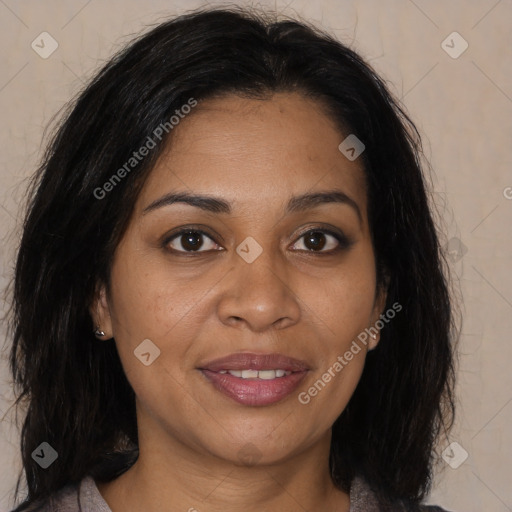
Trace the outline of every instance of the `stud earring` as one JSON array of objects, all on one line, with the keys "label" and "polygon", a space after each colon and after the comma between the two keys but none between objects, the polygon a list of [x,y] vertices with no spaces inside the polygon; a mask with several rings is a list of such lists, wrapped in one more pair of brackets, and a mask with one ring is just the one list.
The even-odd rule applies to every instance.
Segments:
[{"label": "stud earring", "polygon": [[106,335],[105,334],[104,332],[100,330],[99,326],[97,326],[94,332],[94,335],[99,338],[100,338]]}]

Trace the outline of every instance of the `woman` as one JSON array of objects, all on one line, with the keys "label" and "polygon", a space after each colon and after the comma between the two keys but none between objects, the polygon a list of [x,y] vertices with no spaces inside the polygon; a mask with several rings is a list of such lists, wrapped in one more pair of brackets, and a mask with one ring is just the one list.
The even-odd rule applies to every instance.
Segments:
[{"label": "woman", "polygon": [[238,9],[196,11],[159,25],[113,58],[80,95],[53,139],[36,178],[19,251],[14,282],[12,372],[19,391],[17,403],[28,402],[21,449],[29,496],[16,510],[174,511],[303,510],[319,511],[442,510],[420,504],[430,488],[436,442],[453,424],[453,322],[447,282],[420,164],[420,138],[414,126],[375,73],[355,52],[318,30],[292,20],[279,22]]}]

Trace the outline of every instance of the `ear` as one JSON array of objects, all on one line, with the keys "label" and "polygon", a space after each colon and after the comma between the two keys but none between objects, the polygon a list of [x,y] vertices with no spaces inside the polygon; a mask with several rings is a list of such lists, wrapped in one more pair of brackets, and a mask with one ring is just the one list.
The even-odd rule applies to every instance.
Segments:
[{"label": "ear", "polygon": [[98,286],[93,300],[89,308],[89,311],[94,324],[93,329],[100,328],[98,329],[106,334],[100,339],[107,340],[113,338],[113,333],[111,315],[107,297],[106,287],[103,284]]},{"label": "ear", "polygon": [[386,276],[382,285],[377,289],[376,296],[374,304],[374,308],[372,312],[371,325],[371,332],[375,333],[377,330],[375,338],[372,336],[369,337],[369,343],[368,350],[372,350],[376,348],[380,340],[380,329],[376,325],[377,321],[379,320],[381,315],[384,313],[384,309],[386,305],[387,295],[389,283],[389,277]]}]

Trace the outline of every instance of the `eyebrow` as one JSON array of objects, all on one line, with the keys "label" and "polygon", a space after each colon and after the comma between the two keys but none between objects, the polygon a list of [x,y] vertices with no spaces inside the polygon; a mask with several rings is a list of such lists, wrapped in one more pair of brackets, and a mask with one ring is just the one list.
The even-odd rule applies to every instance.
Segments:
[{"label": "eyebrow", "polygon": [[[143,209],[142,216],[159,208],[177,203],[184,203],[201,209],[208,212],[218,214],[230,214],[232,210],[230,204],[221,198],[208,195],[199,195],[186,192],[173,193],[171,192],[154,201]],[[335,203],[349,205],[356,213],[361,224],[362,222],[362,216],[361,211],[358,205],[353,199],[343,192],[339,190],[330,190],[330,191],[310,193],[291,197],[284,212],[288,214],[308,210],[323,204]]]}]

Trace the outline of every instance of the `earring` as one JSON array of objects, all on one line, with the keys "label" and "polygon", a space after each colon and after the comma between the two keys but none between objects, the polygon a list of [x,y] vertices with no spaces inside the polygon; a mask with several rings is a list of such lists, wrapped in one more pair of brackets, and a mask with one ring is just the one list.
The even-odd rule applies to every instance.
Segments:
[{"label": "earring", "polygon": [[375,341],[377,338],[377,334],[373,333],[370,333],[370,335]]},{"label": "earring", "polygon": [[106,335],[105,334],[104,332],[100,330],[99,326],[97,326],[94,332],[94,335],[99,338],[100,338]]}]

